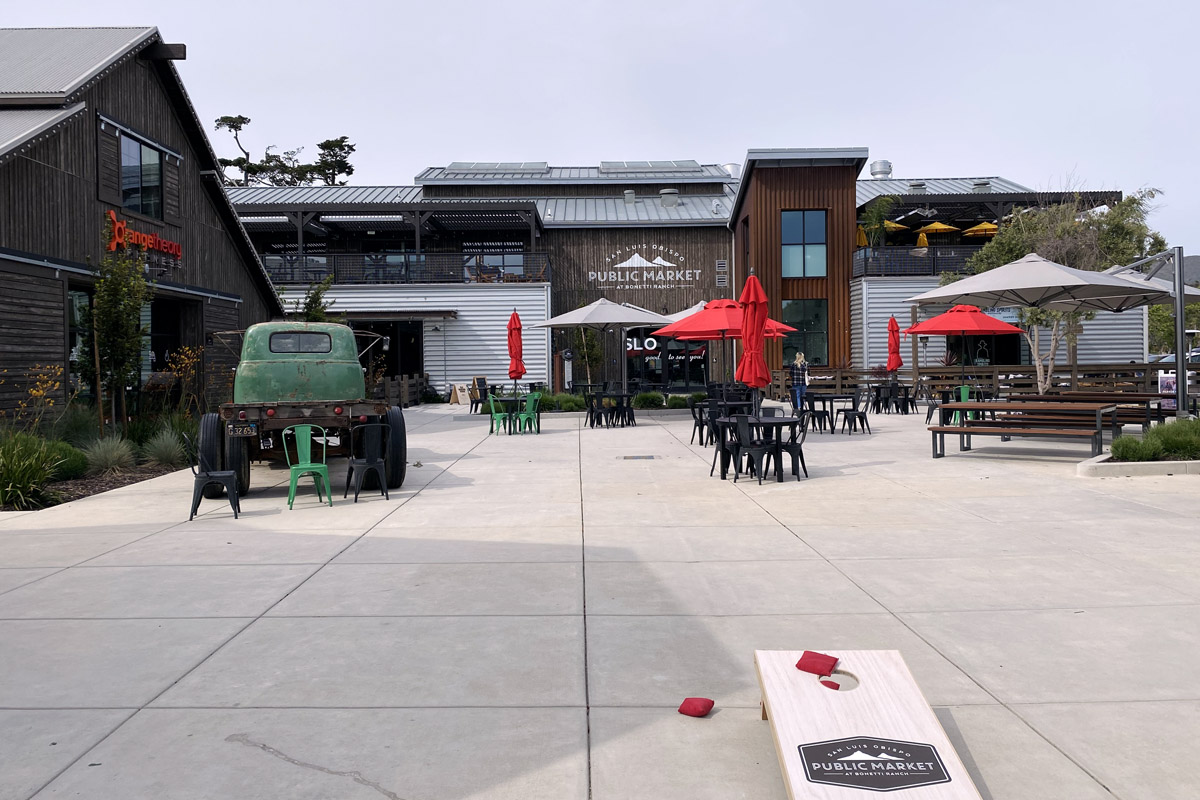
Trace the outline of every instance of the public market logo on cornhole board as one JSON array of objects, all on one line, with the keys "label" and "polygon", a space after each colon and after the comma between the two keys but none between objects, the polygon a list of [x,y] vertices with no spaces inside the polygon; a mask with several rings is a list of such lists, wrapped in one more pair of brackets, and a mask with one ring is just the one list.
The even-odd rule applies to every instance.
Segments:
[{"label": "public market logo on cornhole board", "polygon": [[927,744],[869,737],[857,737],[798,745],[808,782],[855,788],[867,791],[884,792],[950,782],[950,778],[936,748]]}]

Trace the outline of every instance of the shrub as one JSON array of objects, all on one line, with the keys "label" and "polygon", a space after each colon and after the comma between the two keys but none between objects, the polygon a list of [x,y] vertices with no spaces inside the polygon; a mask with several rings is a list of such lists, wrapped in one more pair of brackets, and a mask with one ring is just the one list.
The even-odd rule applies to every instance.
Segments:
[{"label": "shrub", "polygon": [[53,437],[79,448],[85,447],[99,438],[97,409],[93,406],[79,403],[70,403],[59,418],[51,426]]},{"label": "shrub", "polygon": [[97,475],[118,473],[124,470],[132,469],[136,464],[134,449],[128,441],[115,436],[112,436],[97,440],[85,449],[89,467],[89,474]]},{"label": "shrub", "polygon": [[539,400],[538,409],[544,412],[549,412],[557,410],[558,406],[557,402],[556,395],[544,392]]},{"label": "shrub", "polygon": [[88,461],[85,453],[67,442],[54,440],[46,443],[50,453],[57,463],[54,468],[52,480],[60,481],[77,479],[84,476],[88,470]]},{"label": "shrub", "polygon": [[1163,455],[1162,445],[1152,438],[1139,439],[1132,436],[1121,436],[1113,441],[1111,447],[1112,456],[1115,460],[1131,462],[1160,460]]},{"label": "shrub", "polygon": [[565,412],[580,412],[586,410],[586,402],[583,397],[566,393],[555,395],[555,401],[559,410]]},{"label": "shrub", "polygon": [[665,403],[663,394],[659,392],[643,392],[638,394],[633,398],[632,405],[634,409],[644,410],[645,409],[656,409],[663,408]]},{"label": "shrub", "polygon": [[161,426],[160,422],[156,419],[148,416],[140,416],[128,421],[126,438],[135,445],[140,446],[144,444],[157,433]]},{"label": "shrub", "polygon": [[181,440],[175,431],[168,427],[164,427],[144,444],[141,449],[143,459],[152,464],[172,469],[178,469],[186,464],[185,452]]},{"label": "shrub", "polygon": [[194,442],[198,441],[198,431],[199,425],[198,420],[194,418],[187,412],[175,411],[164,416],[160,421],[164,426],[174,432],[181,441],[184,433]]},{"label": "shrub", "polygon": [[32,509],[52,505],[58,501],[58,494],[47,487],[53,478],[57,460],[44,440],[28,434],[14,433],[0,436],[0,504],[20,509]]},{"label": "shrub", "polygon": [[1162,446],[1164,460],[1193,460],[1200,459],[1200,420],[1179,420],[1154,427],[1146,435],[1147,440],[1158,442]]},{"label": "shrub", "polygon": [[667,400],[666,407],[670,409],[683,409],[687,408],[687,398],[676,395],[672,395]]},{"label": "shrub", "polygon": [[698,404],[705,402],[708,398],[707,392],[694,392],[691,396],[696,402]]}]

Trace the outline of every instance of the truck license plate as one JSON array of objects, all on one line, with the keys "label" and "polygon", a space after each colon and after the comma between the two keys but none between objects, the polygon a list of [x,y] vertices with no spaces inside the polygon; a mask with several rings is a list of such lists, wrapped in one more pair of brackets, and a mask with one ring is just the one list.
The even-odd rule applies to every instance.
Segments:
[{"label": "truck license plate", "polygon": [[243,422],[235,423],[227,423],[227,435],[231,437],[253,437],[258,435],[257,423],[247,423]]}]

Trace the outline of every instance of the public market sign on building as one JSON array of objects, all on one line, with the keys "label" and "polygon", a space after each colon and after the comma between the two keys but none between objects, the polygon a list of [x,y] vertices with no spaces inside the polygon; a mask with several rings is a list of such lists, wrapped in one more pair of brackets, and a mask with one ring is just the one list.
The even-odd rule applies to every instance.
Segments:
[{"label": "public market sign on building", "polygon": [[[701,270],[688,268],[683,264],[685,257],[679,252],[663,245],[643,243],[624,247],[606,258],[606,268],[588,272],[588,280],[596,289],[670,289],[693,286],[701,278]],[[645,258],[642,253],[648,253],[653,256],[650,261]]]}]

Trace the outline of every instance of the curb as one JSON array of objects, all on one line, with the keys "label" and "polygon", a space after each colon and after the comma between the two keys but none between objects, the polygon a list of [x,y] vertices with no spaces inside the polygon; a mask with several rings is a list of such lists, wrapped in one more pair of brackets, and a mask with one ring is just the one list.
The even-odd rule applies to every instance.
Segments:
[{"label": "curb", "polygon": [[1111,452],[1080,462],[1077,466],[1077,476],[1092,478],[1115,477],[1137,477],[1183,475],[1200,475],[1200,461],[1161,461],[1139,462],[1111,462]]}]

